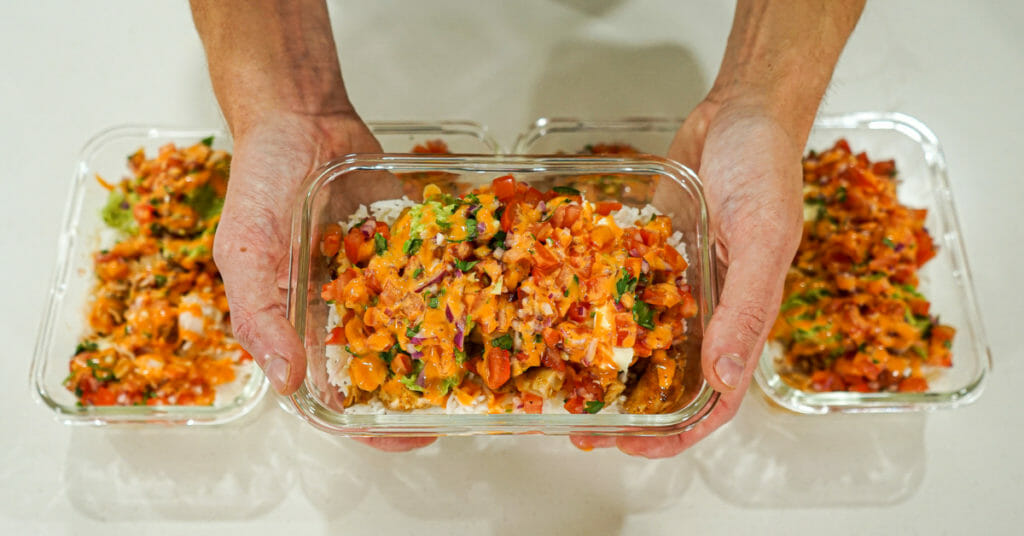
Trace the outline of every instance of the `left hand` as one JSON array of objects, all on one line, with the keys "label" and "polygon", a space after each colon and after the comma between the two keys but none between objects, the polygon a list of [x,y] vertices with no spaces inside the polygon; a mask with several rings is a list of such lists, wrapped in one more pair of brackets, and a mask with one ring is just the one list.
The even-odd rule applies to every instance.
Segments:
[{"label": "left hand", "polygon": [[706,332],[702,349],[702,367],[708,384],[722,395],[710,415],[688,432],[662,437],[623,436],[619,437],[572,436],[573,444],[582,449],[616,446],[627,454],[656,458],[674,456],[693,445],[733,418],[747,389],[780,304],[785,277],[800,240],[802,225],[802,137],[772,114],[770,107],[756,98],[719,102],[710,98],[699,105],[687,118],[670,147],[668,156],[697,170],[703,182],[720,268],[727,269],[721,297]]}]

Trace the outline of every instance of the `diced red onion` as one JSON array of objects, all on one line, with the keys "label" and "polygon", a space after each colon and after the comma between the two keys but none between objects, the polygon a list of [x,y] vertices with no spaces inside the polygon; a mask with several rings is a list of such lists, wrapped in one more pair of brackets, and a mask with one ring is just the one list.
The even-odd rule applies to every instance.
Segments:
[{"label": "diced red onion", "polygon": [[119,208],[124,209],[128,209],[130,208],[130,204],[126,201],[122,201],[119,205]]},{"label": "diced red onion", "polygon": [[646,259],[642,259],[641,270],[641,272],[645,274],[649,273],[650,269],[650,265]]},{"label": "diced red onion", "polygon": [[425,385],[425,370],[421,370],[416,380],[416,385],[420,387],[424,387]]},{"label": "diced red onion", "polygon": [[897,243],[894,248],[895,253],[896,252],[901,252],[904,248],[905,250],[906,245],[902,243]]},{"label": "diced red onion", "polygon": [[419,360],[423,358],[423,353],[415,349],[410,352],[410,357],[415,360]]},{"label": "diced red onion", "polygon": [[409,342],[414,345],[418,346],[420,345],[425,341],[425,337],[418,335],[411,338],[410,338]]},{"label": "diced red onion", "polygon": [[445,314],[448,322],[453,322],[454,320],[454,316],[449,306],[446,304]]},{"label": "diced red onion", "polygon": [[473,217],[477,211],[480,207],[480,205],[472,205],[467,209],[466,214],[466,218],[469,219],[473,218]]},{"label": "diced red onion", "polygon": [[537,207],[540,212],[544,212],[546,209],[546,202],[542,200],[538,203]]},{"label": "diced red onion", "polygon": [[360,228],[360,230],[364,236],[364,237],[368,238],[372,237],[375,232],[376,228],[376,222],[371,218],[365,221]]},{"label": "diced red onion", "polygon": [[486,231],[486,227],[485,223],[481,221],[480,223],[479,221],[476,228],[478,233],[482,233]]},{"label": "diced red onion", "polygon": [[447,270],[441,270],[436,276],[425,282],[421,284],[416,288],[414,292],[419,293],[428,287],[441,281],[446,274],[448,273]]},{"label": "diced red onion", "polygon": [[460,318],[456,325],[456,330],[454,338],[454,344],[457,349],[463,350],[464,338],[464,333],[465,327],[463,319]]}]

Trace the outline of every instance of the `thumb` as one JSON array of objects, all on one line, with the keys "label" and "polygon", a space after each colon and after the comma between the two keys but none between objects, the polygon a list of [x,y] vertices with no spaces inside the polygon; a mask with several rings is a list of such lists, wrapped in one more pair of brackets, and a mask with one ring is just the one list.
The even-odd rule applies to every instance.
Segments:
[{"label": "thumb", "polygon": [[702,351],[702,363],[706,379],[713,389],[725,393],[737,390],[744,391],[749,384],[765,341],[778,312],[785,275],[792,258],[791,249],[784,247],[769,248],[746,245],[731,255],[719,304],[715,310],[707,331]]},{"label": "thumb", "polygon": [[289,395],[297,389],[305,376],[306,358],[303,346],[295,330],[286,317],[285,297],[277,282],[277,266],[267,260],[275,257],[248,242],[248,247],[239,245],[232,240],[230,231],[221,236],[221,229],[215,241],[214,254],[223,279],[231,313],[232,330],[235,337],[261,367],[276,391],[283,395]]}]

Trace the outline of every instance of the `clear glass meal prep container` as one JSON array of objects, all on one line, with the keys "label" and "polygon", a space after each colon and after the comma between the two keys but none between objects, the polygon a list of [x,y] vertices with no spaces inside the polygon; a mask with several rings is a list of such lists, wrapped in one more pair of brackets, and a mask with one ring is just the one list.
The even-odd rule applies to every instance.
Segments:
[{"label": "clear glass meal prep container", "polygon": [[101,247],[101,237],[106,227],[99,213],[107,201],[108,193],[95,178],[97,173],[110,183],[116,183],[129,174],[125,157],[142,147],[150,158],[164,145],[172,142],[181,146],[192,145],[209,136],[214,136],[213,148],[231,150],[231,139],[222,129],[176,129],[139,126],[122,126],[107,130],[94,137],[84,148],[72,180],[70,195],[66,204],[59,244],[57,264],[43,322],[37,340],[32,370],[33,387],[40,400],[56,412],[58,419],[64,423],[97,425],[120,424],[215,425],[235,420],[252,411],[259,403],[268,385],[255,363],[244,365],[235,383],[219,388],[216,402],[211,406],[78,406],[76,397],[63,386],[72,354],[81,337],[88,332],[88,309],[95,280],[91,256]]},{"label": "clear glass meal prep container", "polygon": [[[109,194],[95,179],[97,172],[109,182],[116,182],[128,174],[125,157],[141,147],[151,157],[166,142],[189,146],[208,136],[214,136],[213,148],[231,150],[231,137],[222,128],[180,128],[128,125],[110,128],[96,135],[85,145],[75,171],[66,205],[58,245],[58,262],[36,344],[31,373],[31,384],[38,399],[55,411],[58,420],[68,424],[104,425],[119,424],[212,425],[230,422],[252,412],[266,393],[268,384],[256,365],[245,368],[246,380],[232,386],[230,396],[219,396],[214,406],[141,406],[79,407],[73,394],[63,387],[74,348],[87,330],[87,314],[93,282],[92,254],[99,248],[101,233],[105,226],[99,214]],[[483,126],[469,121],[438,121],[432,122],[382,121],[367,123],[386,151],[405,152],[426,141],[443,140],[451,150],[466,153],[495,154],[500,149]]]},{"label": "clear glass meal prep container", "polygon": [[[459,435],[505,433],[667,434],[687,430],[707,415],[717,399],[701,373],[699,353],[703,332],[716,301],[716,269],[704,202],[697,177],[682,165],[655,157],[629,158],[578,157],[488,157],[470,156],[418,157],[398,155],[355,155],[331,163],[310,176],[293,211],[290,282],[288,300],[289,316],[304,343],[308,361],[306,381],[290,399],[297,413],[319,429],[344,435]],[[443,191],[457,194],[490,182],[495,177],[509,174],[544,191],[558,185],[573,184],[591,179],[626,184],[649,183],[648,198],[635,200],[637,207],[648,202],[672,217],[675,229],[683,233],[688,261],[687,277],[699,306],[698,317],[687,321],[688,337],[685,348],[687,385],[684,396],[685,405],[673,413],[645,415],[603,413],[578,415],[562,414],[448,414],[425,411],[366,414],[342,407],[336,389],[328,384],[324,341],[327,335],[328,307],[319,295],[322,285],[331,279],[327,259],[320,254],[320,232],[327,223],[343,222],[360,206],[406,194],[415,201],[421,200],[421,193],[410,193],[408,174],[438,174]],[[597,192],[595,202],[605,198]]]},{"label": "clear glass meal prep container", "polygon": [[[866,151],[872,160],[894,159],[899,175],[898,195],[902,202],[912,207],[929,209],[926,225],[937,245],[937,256],[922,267],[920,290],[932,302],[931,311],[957,330],[953,348],[953,367],[935,371],[929,379],[930,390],[923,393],[868,393],[838,392],[822,393],[800,390],[789,385],[776,373],[776,360],[781,353],[777,346],[769,344],[762,355],[755,376],[758,384],[770,399],[784,407],[800,413],[819,414],[834,412],[897,412],[959,407],[978,399],[991,368],[991,360],[949,184],[944,156],[935,135],[921,122],[905,114],[886,112],[862,112],[820,116],[815,123],[806,147],[819,151],[829,148],[840,138],[846,138],[855,152]],[[592,143],[627,143],[644,152],[664,155],[683,120],[679,119],[630,119],[614,121],[591,121],[541,118],[517,139],[513,154],[575,152]]]}]

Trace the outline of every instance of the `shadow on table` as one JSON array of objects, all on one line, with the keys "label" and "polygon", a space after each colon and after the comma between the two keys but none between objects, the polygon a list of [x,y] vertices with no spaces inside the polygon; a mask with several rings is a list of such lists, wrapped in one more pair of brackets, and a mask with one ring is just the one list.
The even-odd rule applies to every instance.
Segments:
[{"label": "shadow on table", "polygon": [[724,500],[745,507],[809,507],[894,504],[907,500],[920,486],[925,469],[924,434],[925,415],[921,414],[807,416],[795,414],[774,406],[754,386],[737,416],[725,427],[694,447],[692,454],[698,462],[704,481]]},{"label": "shadow on table", "polygon": [[66,492],[73,507],[87,517],[99,520],[140,520],[165,519],[194,520],[232,520],[253,518],[275,508],[290,488],[292,480],[290,461],[282,448],[284,439],[298,423],[292,417],[269,409],[273,402],[268,400],[260,410],[259,422],[229,426],[215,429],[104,429],[84,428],[72,430],[65,469]]},{"label": "shadow on table", "polygon": [[[557,43],[542,70],[532,98],[531,109],[532,117],[574,117],[582,119],[617,119],[628,116],[664,117],[668,118],[683,117],[702,99],[709,88],[707,77],[695,55],[689,50],[675,43],[643,45],[629,45],[578,38]],[[591,140],[608,142],[613,140]]]},{"label": "shadow on table", "polygon": [[652,461],[628,457],[613,449],[585,453],[572,447],[567,438],[544,437],[444,438],[422,450],[399,455],[380,452],[348,439],[332,437],[308,429],[298,436],[304,447],[298,450],[299,483],[309,499],[330,521],[340,524],[345,515],[375,490],[396,509],[414,518],[436,520],[474,517],[491,525],[489,533],[502,535],[614,533],[628,514],[665,508],[681,500],[695,475],[692,461],[686,455],[670,460]]}]

